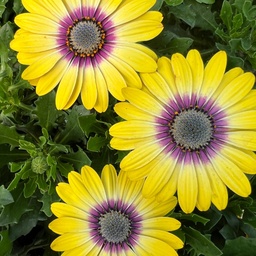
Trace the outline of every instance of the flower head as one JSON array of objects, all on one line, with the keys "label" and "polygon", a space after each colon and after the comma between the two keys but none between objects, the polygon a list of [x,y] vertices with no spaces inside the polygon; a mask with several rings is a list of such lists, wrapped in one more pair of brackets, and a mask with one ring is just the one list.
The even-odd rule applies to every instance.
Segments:
[{"label": "flower head", "polygon": [[18,15],[15,19],[15,23],[21,28],[16,32],[14,40],[10,44],[11,48],[19,52],[17,56],[20,63],[28,65],[21,77],[36,86],[37,95],[44,95],[51,91],[59,84],[56,99],[56,105],[58,109],[67,109],[73,104],[81,93],[82,102],[87,109],[95,108],[99,112],[104,112],[108,106],[108,91],[120,101],[125,100],[120,90],[127,86],[141,88],[141,82],[136,72],[151,72],[156,70],[156,56],[152,51],[136,42],[152,39],[162,31],[162,14],[155,11],[148,11],[154,4],[156,0],[78,0],[74,1],[64,0],[57,0],[53,1],[45,0],[41,1],[23,0],[23,5],[30,12]]},{"label": "flower head", "polygon": [[75,172],[71,172],[68,177],[69,184],[63,183],[59,183],[56,189],[58,194],[65,203],[53,203],[51,207],[52,211],[58,218],[53,221],[49,224],[49,228],[61,236],[55,239],[51,244],[51,248],[56,251],[64,251],[63,256],[73,255],[77,256],[79,255],[88,256],[107,255],[111,256],[124,255],[134,256],[139,255],[148,255],[149,252],[156,256],[167,256],[178,255],[174,249],[178,249],[183,247],[183,242],[176,236],[168,232],[180,228],[180,222],[172,218],[164,217],[177,203],[177,199],[173,196],[167,201],[163,203],[159,203],[154,198],[146,199],[141,195],[141,191],[144,179],[132,183],[127,177],[126,172],[121,171],[117,177],[115,168],[111,165],[106,165],[103,169],[101,179],[95,171],[89,166],[84,166],[81,171],[81,175]]},{"label": "flower head", "polygon": [[185,59],[181,54],[174,54],[170,60],[165,57],[159,58],[157,72],[140,74],[145,87],[141,90],[130,88],[123,89],[123,94],[129,102],[119,103],[115,106],[115,111],[122,117],[127,120],[116,124],[110,128],[110,134],[115,137],[111,140],[111,147],[121,150],[133,150],[122,161],[120,165],[132,181],[147,177],[142,192],[147,199],[155,195],[158,201],[164,201],[177,192],[179,204],[184,212],[188,213],[193,211],[195,207],[203,211],[208,210],[212,202],[220,211],[226,207],[228,199],[227,187],[240,196],[247,197],[251,192],[251,187],[245,173],[256,174],[256,157],[252,151],[256,149],[256,91],[252,90],[255,80],[253,73],[244,73],[241,68],[235,68],[225,73],[227,58],[226,53],[222,51],[215,54],[210,60],[205,68],[198,50],[191,50]]}]

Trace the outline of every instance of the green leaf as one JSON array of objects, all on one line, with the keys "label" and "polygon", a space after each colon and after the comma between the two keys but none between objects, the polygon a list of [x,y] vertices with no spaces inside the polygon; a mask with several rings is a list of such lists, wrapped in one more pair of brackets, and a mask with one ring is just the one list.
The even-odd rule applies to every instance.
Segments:
[{"label": "green leaf", "polygon": [[77,171],[78,169],[79,173],[81,169],[84,165],[91,165],[91,161],[84,151],[78,146],[78,151],[74,153],[71,153],[64,155],[61,156],[60,159],[61,160],[68,163],[72,164]]},{"label": "green leaf", "polygon": [[193,43],[193,39],[184,37],[182,38],[174,38],[171,42],[167,44],[167,48],[168,56],[172,56],[171,55],[178,52],[179,53],[184,54],[187,50],[192,44]]},{"label": "green leaf", "polygon": [[248,224],[244,224],[244,222],[242,226],[241,225],[241,230],[245,232],[243,233],[245,233],[247,237],[252,238],[256,238],[256,229],[252,226]]},{"label": "green leaf", "polygon": [[48,185],[44,178],[44,175],[43,174],[39,175],[41,174],[37,175],[37,179],[36,182],[38,186],[38,187],[44,194],[48,189]]},{"label": "green leaf", "polygon": [[0,123],[0,144],[4,144],[7,143],[11,145],[13,147],[11,148],[19,146],[19,140],[23,139],[24,136],[19,135],[16,131],[14,127],[9,127],[5,126]]},{"label": "green leaf", "polygon": [[228,223],[231,228],[232,226],[232,229],[236,232],[238,232],[239,228],[240,222],[238,218],[235,213],[227,208],[223,211],[222,212]]},{"label": "green leaf", "polygon": [[24,213],[32,210],[32,208],[28,205],[28,201],[23,195],[23,183],[19,183],[16,189],[11,192],[14,200],[14,202],[5,206],[3,210],[0,215],[0,226],[4,226],[9,224],[18,223],[20,218]]},{"label": "green leaf", "polygon": [[103,133],[105,132],[105,128],[104,130],[97,121],[96,118],[96,114],[90,114],[90,115],[79,117],[79,124],[82,130],[85,134],[86,137],[89,137],[89,134],[93,132],[94,133],[98,134],[99,133]]},{"label": "green leaf", "polygon": [[12,243],[9,238],[9,230],[5,230],[0,232],[0,254],[1,256],[5,256],[9,255],[10,251],[11,253],[12,247]]},{"label": "green leaf", "polygon": [[18,238],[22,236],[25,236],[37,225],[38,221],[44,221],[48,218],[41,212],[40,213],[40,209],[42,205],[42,204],[38,202],[37,198],[35,198],[30,201],[30,203],[33,208],[33,210],[25,213],[22,215],[18,223],[16,224],[11,224],[10,230],[10,234],[9,236],[11,241],[15,241]]},{"label": "green leaf", "polygon": [[117,151],[118,158],[117,159],[115,163],[120,163],[122,160],[130,151]]},{"label": "green leaf", "polygon": [[181,4],[182,2],[183,4],[183,0],[165,0],[166,3],[171,6],[176,6]]},{"label": "green leaf", "polygon": [[165,0],[157,0],[155,4],[150,10],[151,11],[157,11],[161,8],[164,1]]},{"label": "green leaf", "polygon": [[21,0],[14,0],[13,7],[14,12],[15,10],[16,15],[21,13],[24,9],[23,4],[22,6]]},{"label": "green leaf", "polygon": [[218,232],[227,240],[228,239],[234,239],[236,238],[236,234],[232,228],[227,224]]},{"label": "green leaf", "polygon": [[[233,26],[233,30],[236,31],[241,28],[241,27],[243,23],[243,17],[241,13],[238,14],[234,16],[232,21],[233,25],[231,26]],[[232,34],[232,31],[231,32]]]},{"label": "green leaf", "polygon": [[83,132],[79,125],[79,117],[86,116],[90,114],[90,110],[85,109],[83,105],[79,105],[81,106],[74,106],[71,111],[69,109],[69,113],[66,117],[66,121],[67,123],[65,129],[59,134],[58,138],[54,139],[60,144],[66,144],[71,141],[81,141],[85,142],[85,137]]},{"label": "green leaf", "polygon": [[195,0],[200,3],[211,4],[215,3],[215,0]]},{"label": "green leaf", "polygon": [[182,229],[185,233],[186,241],[186,243],[192,246],[192,247],[195,251],[197,256],[201,255],[208,256],[217,256],[222,255],[222,252],[209,240],[202,234],[198,231],[190,227],[188,228],[186,227],[182,227]]},{"label": "green leaf", "polygon": [[25,173],[31,170],[31,161],[26,161],[23,165],[21,169],[18,173],[15,174],[15,177],[9,185],[8,188],[9,191],[11,191],[16,188],[21,178],[23,178],[24,173]]},{"label": "green leaf", "polygon": [[192,221],[196,224],[199,222],[205,225],[211,220],[209,219],[208,219],[193,213],[188,214],[184,214],[181,212],[179,213],[172,213],[171,217],[172,216],[174,218],[180,219],[184,219]]},{"label": "green leaf", "polygon": [[37,182],[36,184],[37,177],[35,178],[30,178],[28,182],[26,184],[25,182],[24,191],[24,197],[27,198],[31,197],[34,193],[37,187]]},{"label": "green leaf", "polygon": [[44,212],[48,217],[51,217],[52,215],[51,208],[51,204],[54,202],[59,202],[60,200],[59,196],[57,194],[55,190],[51,195],[48,195],[46,192],[39,201],[43,203],[43,205],[40,211]]},{"label": "green leaf", "polygon": [[223,256],[250,256],[255,255],[256,247],[256,238],[252,238],[238,237],[237,239],[231,240],[227,240],[224,247],[223,252]]},{"label": "green leaf", "polygon": [[3,184],[0,188],[0,205],[7,205],[13,202],[14,202],[12,195],[7,189],[6,190]]},{"label": "green leaf", "polygon": [[231,4],[227,1],[225,0],[222,5],[220,16],[223,22],[227,27],[230,31],[231,29],[231,25],[233,13],[232,11]]},{"label": "green leaf", "polygon": [[16,149],[14,149],[11,151],[10,152],[10,147],[6,145],[0,145],[0,168],[10,162],[21,160],[25,160],[25,159],[29,158],[29,154],[27,152]]},{"label": "green leaf", "polygon": [[66,178],[68,177],[68,173],[73,170],[74,170],[73,166],[72,165],[68,163],[64,163],[59,160],[58,163],[57,167],[59,170],[62,176],[66,177]]},{"label": "green leaf", "polygon": [[90,137],[87,144],[87,149],[94,152],[99,152],[100,150],[108,141],[105,137],[100,137],[94,136],[96,137]]},{"label": "green leaf", "polygon": [[32,112],[37,116],[38,121],[36,124],[41,126],[41,127],[46,129],[48,131],[57,126],[56,120],[59,116],[64,114],[64,112],[56,109],[55,104],[55,95],[56,97],[55,91],[51,91],[51,92],[44,96],[39,97],[35,102],[36,108],[37,109]]}]

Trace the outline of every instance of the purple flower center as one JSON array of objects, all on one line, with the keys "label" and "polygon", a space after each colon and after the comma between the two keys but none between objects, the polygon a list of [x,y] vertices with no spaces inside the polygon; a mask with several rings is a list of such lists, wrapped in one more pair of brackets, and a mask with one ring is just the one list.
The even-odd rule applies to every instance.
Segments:
[{"label": "purple flower center", "polygon": [[69,26],[67,33],[66,43],[70,50],[81,57],[89,56],[94,57],[95,54],[101,49],[103,44],[104,44],[105,34],[104,30],[102,28],[101,22],[97,22],[95,18],[92,18],[86,17],[79,20],[78,19],[73,22],[73,26]]},{"label": "purple flower center", "polygon": [[126,240],[129,236],[131,232],[131,222],[129,218],[123,213],[112,210],[111,211],[104,214],[99,218],[100,230],[102,237],[104,237],[107,242],[117,243],[121,243]]},{"label": "purple flower center", "polygon": [[205,148],[213,138],[213,134],[214,130],[213,121],[212,117],[200,109],[196,109],[186,109],[176,114],[172,122],[170,127],[170,131],[177,145],[187,150],[199,150]]}]

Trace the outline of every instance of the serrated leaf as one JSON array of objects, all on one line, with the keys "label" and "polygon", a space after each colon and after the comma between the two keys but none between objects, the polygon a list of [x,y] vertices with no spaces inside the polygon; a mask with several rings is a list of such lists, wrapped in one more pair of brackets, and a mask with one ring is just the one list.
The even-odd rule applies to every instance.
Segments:
[{"label": "serrated leaf", "polygon": [[165,0],[166,3],[171,6],[176,6],[181,4],[182,2],[183,4],[183,0]]},{"label": "serrated leaf", "polygon": [[223,22],[227,27],[230,31],[231,29],[231,25],[233,13],[232,11],[231,4],[227,1],[225,0],[222,5],[220,16]]},{"label": "serrated leaf", "polygon": [[23,178],[24,173],[30,171],[31,169],[31,163],[30,161],[26,161],[23,165],[21,169],[18,173],[16,173],[14,178],[9,185],[7,189],[10,191],[11,191],[16,188],[21,178]]},{"label": "serrated leaf", "polygon": [[66,144],[71,141],[81,141],[85,142],[85,137],[83,132],[79,125],[79,118],[83,116],[86,116],[90,114],[90,110],[85,109],[83,105],[79,106],[74,106],[71,110],[67,111],[70,113],[66,116],[66,121],[67,123],[65,129],[59,134],[58,138],[54,139],[60,144]]},{"label": "serrated leaf", "polygon": [[255,255],[256,247],[256,238],[251,238],[239,237],[233,240],[227,240],[224,247],[223,252],[223,256],[250,256]]},{"label": "serrated leaf", "polygon": [[11,224],[10,228],[10,232],[9,236],[11,241],[15,241],[18,238],[22,236],[25,236],[37,225],[38,221],[44,221],[48,218],[41,212],[40,213],[40,209],[42,205],[42,204],[37,201],[37,198],[35,198],[30,201],[30,203],[33,207],[32,211],[27,212],[22,215],[18,223],[16,224]]},{"label": "serrated leaf", "polygon": [[18,223],[20,218],[24,213],[32,210],[32,209],[28,204],[29,201],[23,195],[23,183],[19,183],[16,189],[11,192],[14,200],[14,202],[5,206],[3,210],[0,215],[0,226],[4,226],[9,224]]},{"label": "serrated leaf", "polygon": [[37,187],[37,182],[36,184],[37,177],[33,178],[30,178],[28,182],[26,184],[25,182],[24,189],[24,197],[27,198],[31,197],[34,193]]},{"label": "serrated leaf", "polygon": [[[233,17],[232,24],[232,28],[235,32],[236,31],[241,28],[241,27],[243,23],[243,17],[241,13],[238,14]],[[231,33],[232,35],[232,30]]]},{"label": "serrated leaf", "polygon": [[10,162],[21,160],[24,160],[30,157],[28,153],[27,152],[16,149],[14,149],[11,151],[9,146],[5,145],[0,145],[0,156],[1,154],[0,161],[0,168],[6,164]]},{"label": "serrated leaf", "polygon": [[14,200],[12,194],[6,189],[5,188],[3,184],[0,188],[0,205],[7,205],[14,202]]},{"label": "serrated leaf", "polygon": [[59,196],[57,195],[56,191],[54,192],[50,195],[49,195],[45,193],[39,201],[43,203],[43,205],[40,211],[44,212],[48,217],[51,217],[52,215],[51,208],[50,208],[52,203],[55,202],[59,202],[60,200]]},{"label": "serrated leaf", "polygon": [[96,137],[90,137],[87,144],[87,149],[94,152],[99,152],[102,147],[106,144],[108,140],[104,137],[100,137],[94,136]]},{"label": "serrated leaf", "polygon": [[173,213],[171,216],[175,218],[182,219],[184,219],[192,221],[196,224],[199,222],[205,225],[211,220],[209,219],[208,219],[193,213],[188,214],[178,213]]},{"label": "serrated leaf", "polygon": [[86,137],[89,137],[89,134],[93,132],[94,133],[98,134],[100,133],[104,133],[105,131],[100,125],[97,121],[96,118],[96,114],[90,114],[90,115],[79,117],[79,123],[80,127],[85,134]]},{"label": "serrated leaf", "polygon": [[0,255],[5,256],[9,255],[10,251],[11,253],[12,247],[12,243],[9,238],[9,230],[5,230],[0,232]]},{"label": "serrated leaf", "polygon": [[8,1],[9,0],[2,0],[0,4],[0,17],[1,19],[2,15],[6,8],[5,5]]},{"label": "serrated leaf", "polygon": [[19,146],[19,140],[22,140],[24,136],[19,135],[16,131],[15,128],[16,127],[9,127],[5,126],[0,123],[0,144],[4,144],[7,143],[11,145],[13,147],[11,148]]},{"label": "serrated leaf", "polygon": [[13,162],[14,163],[10,163],[10,167],[11,167],[10,171],[12,172],[16,172],[22,168],[24,164],[24,162],[17,163]]},{"label": "serrated leaf", "polygon": [[[11,22],[7,22],[7,23],[3,25],[0,29],[0,37],[3,41],[5,45],[8,49],[8,53],[10,51],[12,51],[9,47],[10,41],[13,39],[14,35],[13,28],[11,26],[12,23]],[[0,4],[0,19],[1,17],[1,4],[4,3],[8,2],[8,0],[2,0]]]},{"label": "serrated leaf", "polygon": [[58,144],[52,141],[48,141],[48,143],[46,143],[52,147],[48,150],[49,154],[52,154],[57,152],[61,152],[68,153],[69,150],[68,150],[67,146],[61,145],[63,144]]},{"label": "serrated leaf", "polygon": [[46,129],[48,131],[57,126],[56,120],[59,116],[64,114],[64,112],[56,109],[55,104],[55,98],[56,94],[55,91],[51,91],[51,92],[44,96],[38,98],[35,102],[36,108],[33,112],[37,117],[39,121],[35,124],[42,126],[41,127]]},{"label": "serrated leaf", "polygon": [[80,172],[81,168],[85,165],[91,165],[91,161],[84,151],[79,147],[78,146],[78,151],[74,153],[72,153],[66,154],[61,156],[60,159],[61,160],[68,163],[72,164],[76,170]]},{"label": "serrated leaf", "polygon": [[68,177],[68,173],[73,170],[74,170],[74,169],[72,165],[68,163],[64,163],[60,161],[58,161],[57,167],[59,170],[62,176],[66,177],[66,178]]},{"label": "serrated leaf", "polygon": [[182,227],[182,229],[185,233],[186,241],[186,243],[192,246],[192,247],[195,251],[197,256],[201,255],[214,256],[218,256],[222,255],[222,252],[209,240],[202,234],[198,231],[190,227],[189,228],[185,227]]},{"label": "serrated leaf", "polygon": [[44,194],[48,189],[48,185],[44,178],[44,174],[38,174],[36,182],[38,186],[38,187]]}]

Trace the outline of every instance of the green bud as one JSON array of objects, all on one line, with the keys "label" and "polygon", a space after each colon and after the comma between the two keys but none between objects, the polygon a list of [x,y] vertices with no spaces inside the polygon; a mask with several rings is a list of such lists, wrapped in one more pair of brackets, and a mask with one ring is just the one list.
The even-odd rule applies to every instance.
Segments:
[{"label": "green bud", "polygon": [[43,174],[49,167],[47,163],[46,158],[43,156],[39,156],[35,158],[32,161],[32,166],[31,164],[32,171],[39,174]]}]

